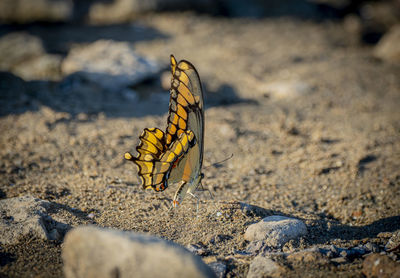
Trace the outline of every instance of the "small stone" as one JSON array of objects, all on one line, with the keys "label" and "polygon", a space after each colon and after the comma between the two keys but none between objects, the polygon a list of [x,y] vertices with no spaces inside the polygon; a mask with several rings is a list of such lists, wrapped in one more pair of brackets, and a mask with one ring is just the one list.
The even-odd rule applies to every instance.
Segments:
[{"label": "small stone", "polygon": [[278,277],[282,275],[285,271],[285,268],[281,266],[277,263],[272,260],[272,259],[262,256],[258,256],[253,259],[253,260],[250,265],[249,270],[246,278],[265,277],[270,276],[274,277]]},{"label": "small stone", "polygon": [[375,244],[371,244],[373,243],[369,242],[365,244],[364,247],[366,251],[370,252],[377,253],[379,250],[378,246]]},{"label": "small stone", "polygon": [[308,263],[324,265],[329,263],[329,260],[322,255],[319,251],[318,249],[307,249],[309,250],[305,250],[293,253],[287,256],[287,259],[291,261],[302,263]]},{"label": "small stone", "polygon": [[227,269],[226,265],[224,263],[217,261],[219,262],[213,262],[207,265],[215,272],[215,273],[218,278],[224,278],[226,273]]},{"label": "small stone", "polygon": [[344,250],[340,252],[340,256],[343,257],[347,257],[348,255],[348,253]]},{"label": "small stone", "polygon": [[206,255],[207,251],[204,249],[198,244],[190,244],[186,246],[186,250],[187,248],[190,252],[199,256],[203,256]]},{"label": "small stone", "polygon": [[75,228],[66,235],[62,252],[62,256],[64,264],[64,274],[66,278],[77,277],[111,277],[109,273],[114,273],[114,277],[216,277],[212,269],[203,262],[200,257],[194,255],[180,245],[156,237],[140,234],[109,229],[99,228],[92,226]]},{"label": "small stone", "polygon": [[337,264],[341,264],[349,262],[348,261],[347,257],[339,257],[331,259],[331,262],[333,262]]},{"label": "small stone", "polygon": [[244,238],[249,241],[264,240],[268,246],[276,248],[280,247],[287,242],[292,239],[296,239],[307,234],[307,229],[304,223],[297,219],[280,216],[276,216],[267,217],[255,224],[250,225],[247,229],[245,233]]},{"label": "small stone", "polygon": [[391,236],[385,246],[385,250],[390,250],[399,246],[400,244],[400,230],[396,230]]},{"label": "small stone", "polygon": [[364,260],[363,265],[362,273],[368,278],[377,277],[383,278],[400,277],[400,263],[394,261],[385,255],[375,254],[371,254]]}]

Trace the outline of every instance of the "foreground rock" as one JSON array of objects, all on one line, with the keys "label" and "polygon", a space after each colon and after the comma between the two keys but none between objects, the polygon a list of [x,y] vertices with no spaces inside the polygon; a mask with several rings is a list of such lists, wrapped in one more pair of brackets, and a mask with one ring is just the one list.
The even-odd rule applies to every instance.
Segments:
[{"label": "foreground rock", "polygon": [[280,247],[290,240],[298,238],[307,234],[307,229],[304,223],[298,219],[290,218],[282,216],[270,216],[265,218],[259,222],[255,224],[250,225],[247,229],[245,233],[244,238],[249,241],[264,241],[269,247],[278,248]]},{"label": "foreground rock", "polygon": [[64,273],[67,278],[76,277],[215,277],[214,273],[201,259],[177,244],[154,237],[140,234],[119,231],[99,228],[89,226],[76,228],[66,235],[62,256],[64,263]]},{"label": "foreground rock", "polygon": [[146,59],[135,53],[132,45],[124,42],[115,42],[108,40],[99,40],[87,46],[79,47],[72,49],[62,65],[62,71],[64,75],[76,73],[87,79],[100,85],[104,88],[113,91],[119,90],[127,86],[132,86],[152,77],[160,71],[160,66],[153,61]]},{"label": "foreground rock", "polygon": [[363,268],[362,273],[367,277],[378,277],[383,278],[396,277],[400,277],[400,263],[394,261],[385,255],[376,254],[372,254],[365,259],[363,264]]},{"label": "foreground rock", "polygon": [[61,240],[66,231],[70,228],[68,225],[56,221],[47,214],[47,210],[51,208],[53,204],[49,202],[34,198],[31,196],[26,196],[22,197],[19,197],[0,200],[0,211],[1,215],[0,230],[0,243],[5,244],[16,244],[22,236],[30,236],[40,238],[46,240]]},{"label": "foreground rock", "polygon": [[400,63],[400,24],[393,26],[389,31],[379,42],[375,49],[374,53],[376,57],[380,58],[389,62],[396,63]]}]

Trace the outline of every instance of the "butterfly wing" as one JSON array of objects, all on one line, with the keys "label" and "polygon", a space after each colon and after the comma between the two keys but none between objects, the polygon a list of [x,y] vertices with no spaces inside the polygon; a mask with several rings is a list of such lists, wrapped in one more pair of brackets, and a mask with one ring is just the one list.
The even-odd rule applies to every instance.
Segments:
[{"label": "butterfly wing", "polygon": [[183,181],[175,195],[174,202],[180,203],[183,199],[186,193],[195,191],[200,181],[203,158],[204,140],[204,114],[203,107],[204,103],[201,83],[198,72],[190,62],[183,60],[178,63],[172,54],[171,56],[171,68],[172,74],[168,123],[166,134],[166,146],[170,144],[184,132],[188,130],[192,130],[196,139],[196,144],[189,150],[187,154],[180,159],[177,165],[171,172],[169,180],[173,182]]},{"label": "butterfly wing", "polygon": [[169,112],[167,129],[165,133],[157,128],[145,129],[139,138],[141,142],[137,148],[138,155],[134,157],[129,153],[125,153],[125,159],[130,160],[138,166],[139,175],[142,181],[142,186],[146,189],[151,188],[157,191],[163,191],[168,187],[168,183],[172,183],[181,182],[175,195],[173,204],[175,206],[181,203],[187,192],[194,192],[201,181],[202,176],[201,171],[203,159],[204,137],[204,126],[203,95],[200,78],[195,68],[190,62],[183,60],[178,63],[172,54],[171,57],[171,67],[172,75],[170,95]]},{"label": "butterfly wing", "polygon": [[164,142],[165,135],[160,129],[156,128],[147,129],[146,127],[139,138],[141,142],[136,149],[138,153],[137,157],[133,157],[133,155],[129,153],[125,153],[125,159],[132,161],[138,166],[138,173],[142,181],[142,185],[144,189],[152,188],[156,191],[164,191],[168,186],[168,177],[175,163],[181,159],[195,143],[195,137],[193,131],[186,131],[180,135],[178,139],[167,147]]}]

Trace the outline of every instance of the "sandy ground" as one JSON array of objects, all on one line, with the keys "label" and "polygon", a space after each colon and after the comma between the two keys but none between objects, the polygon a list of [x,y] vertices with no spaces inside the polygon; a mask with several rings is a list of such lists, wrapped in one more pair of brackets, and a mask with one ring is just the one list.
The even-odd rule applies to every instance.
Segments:
[{"label": "sandy ground", "polygon": [[[281,250],[290,251],[332,244],[342,247],[350,247],[369,242],[377,244],[382,251],[391,234],[400,228],[400,78],[400,66],[373,59],[371,47],[354,44],[354,34],[348,33],[341,23],[304,21],[286,18],[257,20],[208,18],[189,14],[167,14],[143,18],[140,23],[143,29],[156,30],[154,37],[143,40],[128,38],[139,53],[167,64],[171,53],[179,59],[187,59],[197,67],[206,89],[204,187],[212,192],[212,199],[207,191],[199,193],[201,204],[196,218],[196,201],[187,197],[181,208],[168,212],[174,192],[173,186],[161,194],[139,188],[135,166],[123,160],[124,151],[133,152],[142,129],[146,127],[165,128],[169,94],[151,82],[134,89],[141,93],[140,101],[129,101],[120,94],[103,93],[83,87],[67,96],[58,93],[59,82],[23,82],[11,76],[6,77],[29,88],[26,95],[9,103],[0,120],[0,187],[1,199],[29,194],[56,203],[59,208],[51,216],[73,226],[92,223],[100,226],[153,234],[183,244],[202,244],[208,253],[204,260],[216,258],[226,263],[228,268],[227,277],[246,277],[251,258],[238,255],[248,244],[242,237],[246,227],[266,216],[276,214],[300,218],[307,224],[308,236],[288,243]],[[17,245],[2,246],[6,262],[0,271],[6,276],[27,276],[58,277],[62,275],[61,242],[47,242],[26,237]],[[346,263],[321,265],[300,264],[288,268],[286,276],[330,277],[361,277],[362,257]],[[257,212],[249,215],[243,214],[238,201],[261,207]],[[217,166],[211,165],[232,155],[231,159]],[[223,218],[216,217],[217,212],[223,212]],[[36,32],[46,34],[45,27]],[[58,42],[50,39],[49,44]]]}]

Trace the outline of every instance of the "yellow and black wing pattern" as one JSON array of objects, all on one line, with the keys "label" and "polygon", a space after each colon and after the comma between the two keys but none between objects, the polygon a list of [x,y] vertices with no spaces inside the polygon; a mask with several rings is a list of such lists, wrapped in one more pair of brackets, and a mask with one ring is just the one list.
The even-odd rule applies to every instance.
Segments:
[{"label": "yellow and black wing pattern", "polygon": [[145,190],[151,188],[157,191],[164,191],[168,186],[168,177],[171,170],[176,164],[187,152],[190,147],[194,145],[195,141],[194,134],[192,131],[186,131],[179,136],[179,137],[174,143],[167,147],[164,142],[164,132],[157,128],[145,128],[140,137],[140,143],[136,148],[138,154],[135,158],[130,152],[125,153],[125,159],[132,161],[138,166],[138,173],[142,181],[142,185]]},{"label": "yellow and black wing pattern", "polygon": [[172,76],[170,93],[169,112],[166,131],[164,132],[157,128],[145,129],[139,138],[140,142],[136,149],[138,154],[135,158],[129,153],[125,153],[125,159],[133,161],[138,167],[140,177],[142,181],[142,185],[145,189],[151,188],[157,191],[163,191],[168,187],[168,183],[174,183],[181,182],[175,195],[174,200],[174,205],[181,203],[186,193],[193,193],[201,182],[202,177],[201,170],[203,160],[204,138],[204,125],[203,94],[199,75],[194,66],[186,60],[182,60],[178,63],[172,54],[170,59]]}]

